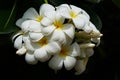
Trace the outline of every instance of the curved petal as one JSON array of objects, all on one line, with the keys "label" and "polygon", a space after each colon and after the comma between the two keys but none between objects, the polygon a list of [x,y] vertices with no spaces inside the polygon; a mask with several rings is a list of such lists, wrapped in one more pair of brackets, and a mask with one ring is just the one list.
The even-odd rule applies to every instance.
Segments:
[{"label": "curved petal", "polygon": [[82,10],[82,9],[73,5],[70,5],[71,9],[77,14],[79,14]]},{"label": "curved petal", "polygon": [[95,33],[100,33],[98,29],[96,27],[91,21],[89,24],[89,25]]},{"label": "curved petal", "polygon": [[23,37],[23,39],[25,46],[28,50],[34,51],[34,46],[32,46],[32,44],[29,38],[30,37]]},{"label": "curved petal", "polygon": [[21,18],[16,21],[16,25],[21,28],[21,24],[26,20],[22,18]]},{"label": "curved petal", "polygon": [[57,21],[61,23],[62,25],[64,23],[65,19],[64,17],[60,15],[61,13],[60,12],[56,12],[55,19],[55,21]]},{"label": "curved petal", "polygon": [[87,23],[82,29],[87,33],[89,33],[93,30],[92,29],[90,26],[89,27]]},{"label": "curved petal", "polygon": [[59,42],[63,44],[65,44],[67,42],[66,39],[64,32],[60,30],[55,30],[52,35],[51,40],[54,40]]},{"label": "curved petal", "polygon": [[44,35],[41,33],[39,33],[29,32],[29,35],[32,41],[35,42],[39,41],[42,37],[43,38]]},{"label": "curved petal", "polygon": [[42,28],[42,33],[45,35],[50,35],[55,29],[55,27],[53,26],[49,26]]},{"label": "curved petal", "polygon": [[73,22],[76,28],[81,29],[85,26],[85,22],[83,18],[79,17],[75,17],[77,18],[73,18]]},{"label": "curved petal", "polygon": [[19,36],[15,39],[14,43],[14,47],[17,49],[23,48],[22,47],[22,42],[23,38],[22,40],[23,36],[21,36],[23,35]]},{"label": "curved petal", "polygon": [[28,20],[24,21],[21,25],[21,29],[25,32],[27,32],[29,29],[30,21],[32,20]]},{"label": "curved petal", "polygon": [[56,11],[48,11],[44,13],[46,15],[44,16],[48,18],[53,22],[55,19]]},{"label": "curved petal", "polygon": [[41,6],[39,10],[39,14],[42,15],[44,15],[44,12],[49,11],[55,11],[55,9],[52,5],[48,4],[45,4],[41,5]]},{"label": "curved petal", "polygon": [[71,24],[65,24],[63,29],[63,33],[64,31],[72,40],[74,38],[75,30],[74,26]]},{"label": "curved petal", "polygon": [[29,31],[36,32],[41,32],[41,29],[42,27],[39,22],[31,20],[29,24],[29,29],[28,27]]},{"label": "curved petal", "polygon": [[57,13],[61,14],[64,18],[66,18],[70,19],[71,18],[70,13],[70,8],[65,6],[60,6],[58,7],[57,8]]},{"label": "curved petal", "polygon": [[34,54],[28,53],[26,53],[25,57],[25,61],[29,64],[37,64],[38,60],[35,59]]},{"label": "curved petal", "polygon": [[88,59],[87,57],[87,59],[79,60],[77,61],[75,67],[76,73],[74,74],[78,75],[84,72],[85,71]]},{"label": "curved petal", "polygon": [[73,57],[80,56],[81,52],[80,54],[80,47],[79,46],[76,42],[72,44],[71,47],[71,52],[70,56],[75,56]]},{"label": "curved petal", "polygon": [[67,56],[64,61],[64,65],[67,70],[70,70],[75,66],[76,60],[74,57]]},{"label": "curved petal", "polygon": [[12,36],[12,41],[14,41],[14,39],[15,39],[19,36],[21,35],[22,37],[21,32],[20,30],[19,32],[18,32]]},{"label": "curved petal", "polygon": [[46,48],[42,48],[35,50],[34,54],[35,58],[42,62],[44,62],[48,60],[50,58],[45,49]]},{"label": "curved petal", "polygon": [[22,45],[22,48],[18,49],[16,52],[16,54],[21,55],[25,54],[27,50],[24,45],[23,47]]},{"label": "curved petal", "polygon": [[39,17],[39,16],[37,12],[34,8],[30,8],[24,13],[22,18],[25,19],[37,20],[35,19]]},{"label": "curved petal", "polygon": [[60,70],[62,68],[63,64],[63,59],[59,57],[57,55],[53,56],[53,57],[49,62],[49,67],[55,70]]},{"label": "curved petal", "polygon": [[41,21],[41,25],[42,25],[46,27],[52,25],[53,22],[54,21],[46,17],[44,17]]},{"label": "curved petal", "polygon": [[48,53],[54,55],[52,54],[57,54],[60,50],[61,49],[60,45],[56,42],[50,42],[47,47],[46,49]]}]

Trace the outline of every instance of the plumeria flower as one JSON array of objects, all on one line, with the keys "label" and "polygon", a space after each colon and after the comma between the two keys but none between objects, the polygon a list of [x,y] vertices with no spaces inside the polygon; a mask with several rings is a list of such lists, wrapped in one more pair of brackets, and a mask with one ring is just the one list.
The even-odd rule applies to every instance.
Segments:
[{"label": "plumeria flower", "polygon": [[[52,12],[52,10],[48,12],[47,11],[45,15],[47,19],[48,18],[49,19],[48,23],[50,24],[49,25],[43,28],[42,29],[42,33],[45,35],[52,35],[52,40],[59,41],[61,44],[65,44],[69,41],[66,40],[70,39],[69,40],[71,39],[71,41],[74,37],[75,29],[73,25],[73,24],[68,23],[64,24],[65,18],[64,18],[59,14],[60,13],[54,10]],[[50,20],[52,22],[49,22]]]},{"label": "plumeria flower", "polygon": [[68,70],[70,70],[75,66],[76,62],[76,58],[75,57],[80,55],[80,49],[77,43],[73,43],[70,47],[70,45],[66,45],[62,46],[61,51],[57,54],[53,56],[49,63],[49,67],[55,70],[56,72],[56,70],[60,70],[63,66],[64,64],[64,67]]},{"label": "plumeria flower", "polygon": [[44,12],[54,9],[54,7],[48,4],[44,4],[40,6],[39,13],[33,8],[30,8],[24,13],[22,18],[18,20],[18,22],[19,24],[25,21],[26,20],[33,20],[37,22],[41,22],[43,20],[44,16]]},{"label": "plumeria flower", "polygon": [[34,42],[33,42],[26,38],[27,39],[23,39],[26,41],[26,45],[29,50],[34,51],[34,55],[36,59],[42,62],[44,62],[48,60],[49,60],[50,56],[55,54],[60,51],[61,47],[60,49],[60,44],[57,42],[50,39],[50,37],[44,36],[38,41]]},{"label": "plumeria flower", "polygon": [[63,5],[58,6],[57,9],[63,17],[70,19],[72,19],[73,22],[76,28],[81,29],[89,22],[90,17],[89,16],[84,10],[73,5],[61,4]]}]

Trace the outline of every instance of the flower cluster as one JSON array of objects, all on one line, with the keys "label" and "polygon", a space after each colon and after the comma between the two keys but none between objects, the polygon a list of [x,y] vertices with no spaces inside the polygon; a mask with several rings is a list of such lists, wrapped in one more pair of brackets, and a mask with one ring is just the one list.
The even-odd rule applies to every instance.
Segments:
[{"label": "flower cluster", "polygon": [[66,70],[70,70],[74,68],[76,70],[75,74],[80,74],[85,70],[87,62],[90,56],[92,56],[94,52],[93,48],[96,46],[98,46],[100,43],[100,38],[102,35],[100,32],[90,20],[90,18],[86,11],[73,5],[63,4],[59,5],[61,6],[53,7],[52,5],[48,4],[44,4],[40,6],[39,13],[33,8],[29,8],[23,15],[22,18],[18,19],[16,23],[16,24],[20,29],[20,31],[14,35],[12,39],[14,43],[14,47],[17,49],[16,54],[21,55],[25,55],[25,59],[27,63],[32,64],[37,64],[38,61],[43,62],[49,61],[48,62],[48,64],[50,68],[55,70],[56,71],[62,69],[63,65],[64,66]]}]

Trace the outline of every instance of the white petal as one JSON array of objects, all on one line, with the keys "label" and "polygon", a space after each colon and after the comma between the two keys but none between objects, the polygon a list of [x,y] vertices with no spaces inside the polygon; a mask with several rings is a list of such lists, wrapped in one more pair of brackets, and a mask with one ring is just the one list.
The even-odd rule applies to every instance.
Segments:
[{"label": "white petal", "polygon": [[73,18],[73,22],[76,28],[81,29],[85,26],[85,22],[83,18],[79,17],[75,17],[77,18]]},{"label": "white petal", "polygon": [[73,25],[71,24],[65,24],[63,30],[72,40],[74,37],[75,29]]},{"label": "white petal", "polygon": [[55,21],[57,21],[61,23],[62,24],[63,24],[65,20],[66,19],[62,17],[59,12],[56,12],[55,19]]},{"label": "white petal", "polygon": [[82,9],[82,14],[85,15],[90,21],[90,16],[89,15],[86,11]]},{"label": "white petal", "polygon": [[16,22],[16,25],[21,28],[21,24],[26,20],[22,18],[20,20],[19,18]]},{"label": "white petal", "polygon": [[86,25],[82,28],[86,33],[89,33],[93,30],[90,26]]},{"label": "white petal", "polygon": [[95,33],[100,33],[98,29],[96,27],[91,21],[89,25]]},{"label": "white petal", "polygon": [[70,5],[71,9],[77,14],[79,14],[82,10],[82,9],[73,5]]},{"label": "white petal", "polygon": [[67,4],[62,4],[56,8],[62,7],[66,7],[70,9],[70,6]]},{"label": "white petal", "polygon": [[22,37],[24,36],[19,36],[15,39],[14,43],[14,47],[17,49],[23,48],[22,47]]},{"label": "white petal", "polygon": [[71,46],[71,52],[70,56],[79,56],[80,54],[80,48],[78,44],[77,43],[73,43]]},{"label": "white petal", "polygon": [[23,37],[23,40],[25,44],[25,47],[29,50],[34,51],[34,46],[32,46],[31,42],[29,38],[30,37]]},{"label": "white petal", "polygon": [[49,11],[45,12],[45,16],[51,20],[52,23],[55,19],[56,12],[54,11],[50,11],[48,12]]},{"label": "white petal", "polygon": [[39,33],[29,32],[29,35],[32,41],[35,42],[39,41],[42,37],[43,38],[44,35],[41,33]]},{"label": "white petal", "polygon": [[47,53],[45,49],[46,48],[41,48],[36,50],[35,50],[34,54],[35,58],[42,62],[43,62],[47,61],[50,57]]},{"label": "white petal", "polygon": [[22,18],[27,19],[36,20],[39,16],[37,12],[34,8],[29,8],[24,14]]},{"label": "white petal", "polygon": [[49,11],[55,11],[55,9],[52,5],[48,4],[44,4],[42,5],[41,6],[39,12],[40,15],[44,15],[44,12]]},{"label": "white petal", "polygon": [[39,22],[31,20],[29,26],[29,31],[36,32],[41,32],[41,29],[42,27]]},{"label": "white petal", "polygon": [[12,40],[13,42],[15,38],[21,35],[21,31],[18,32],[14,34],[13,33]]},{"label": "white petal", "polygon": [[29,29],[30,21],[32,20],[28,20],[24,21],[21,25],[21,29],[25,32],[27,32]]},{"label": "white petal", "polygon": [[47,26],[48,26],[52,25],[53,21],[50,19],[46,17],[44,17],[41,22],[42,25],[46,27]]},{"label": "white petal", "polygon": [[65,44],[67,42],[66,39],[64,32],[60,30],[55,30],[52,35],[51,40],[54,40],[59,42],[63,44]]},{"label": "white petal", "polygon": [[64,65],[67,70],[70,70],[75,66],[76,60],[74,57],[67,56],[64,61]]},{"label": "white petal", "polygon": [[63,59],[59,57],[57,55],[53,56],[53,57],[49,62],[49,67],[55,70],[60,70],[62,68],[63,64]]},{"label": "white petal", "polygon": [[78,60],[75,66],[76,73],[74,74],[78,75],[84,72],[85,71],[88,59],[84,59],[82,60]]},{"label": "white petal", "polygon": [[70,13],[70,8],[65,6],[60,6],[58,7],[57,8],[57,13],[59,13],[65,18],[71,19],[69,18],[71,18]]},{"label": "white petal", "polygon": [[24,45],[23,47],[22,45],[22,48],[18,49],[16,52],[16,54],[21,55],[25,54],[27,50]]},{"label": "white petal", "polygon": [[50,35],[55,29],[55,27],[53,26],[49,26],[42,28],[42,33],[45,35]]},{"label": "white petal", "polygon": [[26,53],[25,57],[25,61],[29,64],[37,64],[38,60],[35,59],[34,54],[30,53]]},{"label": "white petal", "polygon": [[59,52],[61,48],[59,44],[56,42],[50,42],[47,47],[46,49],[48,53],[53,55],[54,54],[58,53]]}]

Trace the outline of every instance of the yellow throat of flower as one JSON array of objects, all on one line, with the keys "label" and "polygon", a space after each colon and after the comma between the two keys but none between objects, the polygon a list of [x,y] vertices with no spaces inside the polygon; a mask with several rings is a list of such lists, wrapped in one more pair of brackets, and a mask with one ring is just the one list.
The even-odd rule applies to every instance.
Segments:
[{"label": "yellow throat of flower", "polygon": [[55,29],[61,30],[63,28],[63,24],[59,21],[55,21],[54,24],[54,26],[57,28]]},{"label": "yellow throat of flower", "polygon": [[41,22],[41,21],[43,18],[43,16],[39,16],[36,20],[36,21]]},{"label": "yellow throat of flower", "polygon": [[40,46],[44,46],[48,44],[48,39],[45,37],[44,37],[38,41],[38,43]]},{"label": "yellow throat of flower", "polygon": [[70,15],[72,18],[76,18],[77,16],[77,15],[73,10],[72,12],[71,10]]}]

